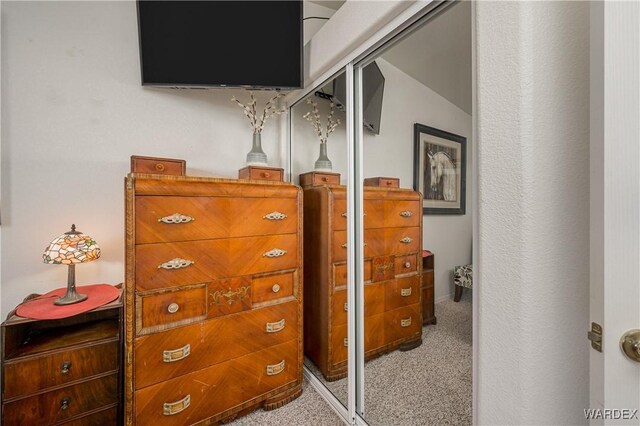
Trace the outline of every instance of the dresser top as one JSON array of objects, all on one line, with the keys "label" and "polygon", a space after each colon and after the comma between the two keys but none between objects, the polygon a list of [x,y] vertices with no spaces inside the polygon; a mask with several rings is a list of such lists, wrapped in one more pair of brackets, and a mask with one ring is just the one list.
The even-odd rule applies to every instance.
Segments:
[{"label": "dresser top", "polygon": [[274,197],[295,198],[301,189],[292,183],[284,182],[207,177],[160,175],[155,174],[129,173],[126,178],[127,189],[132,190],[138,195],[215,196],[242,197]]}]

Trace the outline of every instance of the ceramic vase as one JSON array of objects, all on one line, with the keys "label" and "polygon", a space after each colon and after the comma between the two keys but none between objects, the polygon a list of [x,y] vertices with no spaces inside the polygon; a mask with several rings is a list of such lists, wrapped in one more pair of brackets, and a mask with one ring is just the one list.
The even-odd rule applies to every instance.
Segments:
[{"label": "ceramic vase", "polygon": [[330,160],[327,155],[327,143],[320,143],[320,152],[319,156],[314,165],[315,171],[332,171],[332,164]]},{"label": "ceramic vase", "polygon": [[267,157],[266,153],[262,150],[261,141],[261,133],[253,133],[253,143],[251,151],[247,154],[246,159],[247,165],[252,166],[267,166]]}]

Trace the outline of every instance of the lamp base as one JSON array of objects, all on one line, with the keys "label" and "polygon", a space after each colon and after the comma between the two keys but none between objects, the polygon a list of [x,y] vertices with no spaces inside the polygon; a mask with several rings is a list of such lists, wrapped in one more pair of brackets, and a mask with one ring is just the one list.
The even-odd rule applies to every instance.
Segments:
[{"label": "lamp base", "polygon": [[65,295],[61,297],[54,301],[54,305],[60,306],[73,304],[81,302],[87,299],[87,295],[77,293],[75,283],[75,265],[70,263],[68,271],[68,276],[67,291]]},{"label": "lamp base", "polygon": [[87,299],[87,295],[77,293],[74,287],[70,293],[69,288],[66,294],[55,301],[54,300],[54,304],[59,306],[64,305],[68,305],[78,303],[83,301]]}]

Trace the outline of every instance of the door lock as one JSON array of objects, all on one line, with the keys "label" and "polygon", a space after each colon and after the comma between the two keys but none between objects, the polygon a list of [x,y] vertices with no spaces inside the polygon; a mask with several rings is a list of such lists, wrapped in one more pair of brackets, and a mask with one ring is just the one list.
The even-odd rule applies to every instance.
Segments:
[{"label": "door lock", "polygon": [[588,333],[588,338],[591,342],[592,348],[602,353],[602,326],[592,321],[592,329]]}]

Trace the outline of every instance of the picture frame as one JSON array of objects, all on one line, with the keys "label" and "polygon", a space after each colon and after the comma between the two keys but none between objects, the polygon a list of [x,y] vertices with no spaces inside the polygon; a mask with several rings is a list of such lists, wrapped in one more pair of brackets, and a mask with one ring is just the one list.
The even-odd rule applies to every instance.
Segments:
[{"label": "picture frame", "polygon": [[414,189],[423,194],[423,215],[466,215],[466,160],[467,138],[462,136],[421,124],[415,122],[414,127]]}]

